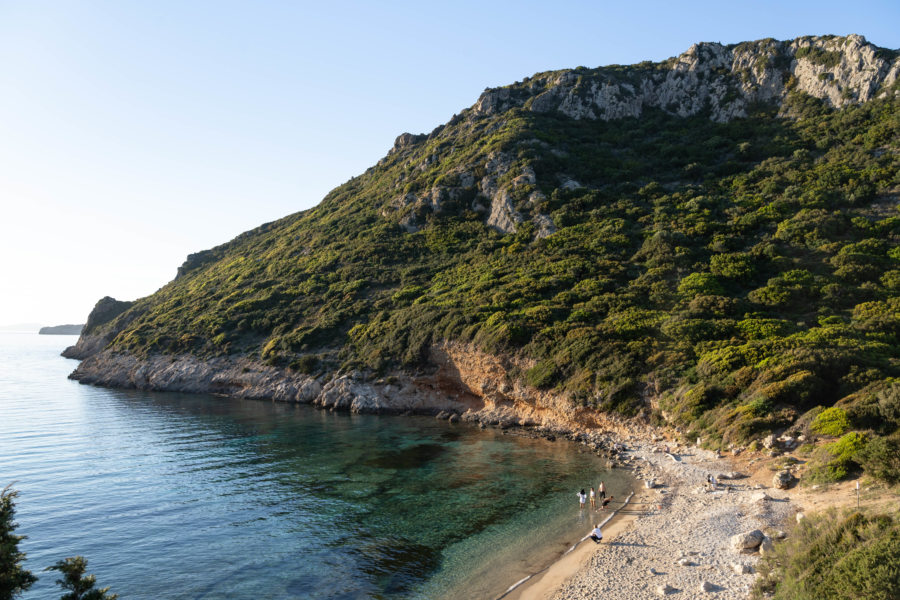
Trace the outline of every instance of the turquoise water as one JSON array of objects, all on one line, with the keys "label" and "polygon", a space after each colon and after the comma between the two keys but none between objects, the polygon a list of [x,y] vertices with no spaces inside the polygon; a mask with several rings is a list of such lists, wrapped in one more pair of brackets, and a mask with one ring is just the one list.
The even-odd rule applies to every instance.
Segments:
[{"label": "turquoise water", "polygon": [[528,439],[422,417],[387,417],[326,413],[309,407],[193,395],[113,390],[83,386],[65,379],[76,363],[57,356],[75,337],[0,333],[0,486],[16,480],[19,531],[26,536],[27,567],[42,578],[23,598],[27,600],[59,598],[54,575],[40,570],[66,556],[84,554],[100,585],[109,585],[123,600],[170,598],[493,598],[523,576],[547,564],[589,529],[588,517],[578,510],[575,492],[604,478],[614,493],[630,484],[621,470],[605,474],[603,462],[567,443]]}]

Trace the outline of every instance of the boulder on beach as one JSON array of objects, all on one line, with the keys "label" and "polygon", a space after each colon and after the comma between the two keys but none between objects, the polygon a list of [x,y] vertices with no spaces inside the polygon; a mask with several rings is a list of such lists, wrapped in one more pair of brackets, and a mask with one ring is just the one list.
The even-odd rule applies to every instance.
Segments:
[{"label": "boulder on beach", "polygon": [[778,489],[787,489],[793,485],[796,481],[796,479],[790,471],[786,470],[781,470],[773,476],[773,486]]},{"label": "boulder on beach", "polygon": [[765,535],[759,530],[753,530],[748,532],[737,534],[731,538],[731,545],[733,549],[743,552],[746,551],[755,551],[760,545],[765,537]]}]

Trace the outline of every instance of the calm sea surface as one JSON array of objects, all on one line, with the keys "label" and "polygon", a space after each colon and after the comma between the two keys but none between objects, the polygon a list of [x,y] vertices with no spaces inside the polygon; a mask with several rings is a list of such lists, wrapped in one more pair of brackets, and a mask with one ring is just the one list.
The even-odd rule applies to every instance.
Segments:
[{"label": "calm sea surface", "polygon": [[123,599],[386,598],[493,598],[526,574],[545,566],[590,528],[589,518],[577,509],[576,491],[604,479],[615,495],[631,483],[623,471],[604,472],[604,463],[566,443],[527,439],[423,417],[385,417],[327,413],[309,407],[183,394],[112,390],[83,386],[65,378],[77,364],[58,355],[75,337],[0,333],[0,487],[16,481],[18,533],[26,535],[27,567],[41,578],[24,600],[60,598],[55,574],[40,571],[63,557],[81,554],[89,559],[89,572]]}]

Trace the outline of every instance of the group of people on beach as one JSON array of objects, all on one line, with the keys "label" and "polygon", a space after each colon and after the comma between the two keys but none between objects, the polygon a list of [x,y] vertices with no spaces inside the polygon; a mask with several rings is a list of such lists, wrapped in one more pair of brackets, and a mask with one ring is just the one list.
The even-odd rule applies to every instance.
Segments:
[{"label": "group of people on beach", "polygon": [[606,499],[606,489],[603,481],[601,481],[595,493],[594,487],[590,487],[590,491],[588,495],[583,488],[578,493],[580,509],[584,509],[587,501],[589,498],[591,509],[601,510],[609,504],[613,498],[613,495]]},{"label": "group of people on beach", "polygon": [[[614,498],[611,494],[607,499],[605,483],[601,481],[595,492],[595,487],[590,487],[589,494],[582,488],[577,494],[579,501],[579,506],[581,510],[585,509],[586,502],[589,500],[591,509],[600,511],[607,507]],[[599,544],[603,538],[600,524],[598,523],[591,532],[588,537],[596,543]]]}]

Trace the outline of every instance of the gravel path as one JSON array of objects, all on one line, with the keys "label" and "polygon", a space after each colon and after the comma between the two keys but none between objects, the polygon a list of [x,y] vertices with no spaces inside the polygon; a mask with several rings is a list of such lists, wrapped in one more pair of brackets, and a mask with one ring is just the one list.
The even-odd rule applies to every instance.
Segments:
[{"label": "gravel path", "polygon": [[[677,599],[688,598],[747,599],[755,574],[737,574],[735,565],[755,565],[759,554],[742,554],[731,548],[730,539],[734,535],[756,529],[771,533],[791,514],[793,508],[782,491],[748,485],[745,480],[723,481],[719,491],[706,490],[707,473],[719,476],[731,469],[725,460],[715,458],[713,453],[695,448],[673,449],[675,459],[652,444],[636,443],[626,454],[639,477],[655,480],[657,488],[641,490],[632,500],[640,514],[630,528],[596,550],[583,568],[552,595],[553,600],[578,600],[607,597],[623,600],[669,597]],[[665,594],[659,588],[670,586]]]}]

